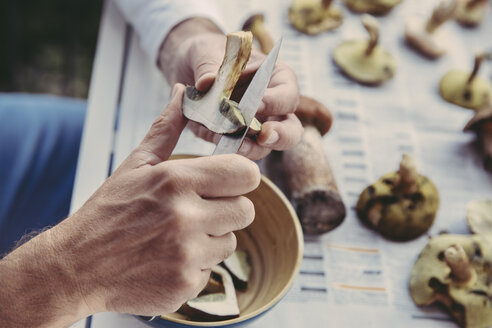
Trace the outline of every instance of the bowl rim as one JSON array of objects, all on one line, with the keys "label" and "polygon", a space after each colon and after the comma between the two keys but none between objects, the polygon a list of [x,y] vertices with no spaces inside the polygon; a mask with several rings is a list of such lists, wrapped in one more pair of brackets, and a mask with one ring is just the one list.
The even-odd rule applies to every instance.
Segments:
[{"label": "bowl rim", "polygon": [[287,283],[277,295],[270,301],[258,309],[244,316],[240,316],[236,318],[221,321],[199,322],[169,317],[166,315],[162,315],[158,317],[161,320],[169,321],[177,324],[200,327],[220,327],[245,322],[266,312],[270,309],[284,297],[291,287],[300,269],[304,246],[303,232],[297,215],[291,203],[284,194],[272,181],[262,174],[261,177],[261,181],[263,182],[275,192],[280,198],[293,218],[294,228],[296,232],[297,241],[299,246],[296,262],[291,275]]}]

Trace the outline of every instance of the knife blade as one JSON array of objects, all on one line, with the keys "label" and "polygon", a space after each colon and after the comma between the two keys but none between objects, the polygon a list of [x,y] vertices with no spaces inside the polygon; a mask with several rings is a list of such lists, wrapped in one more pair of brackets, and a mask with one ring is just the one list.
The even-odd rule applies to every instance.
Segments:
[{"label": "knife blade", "polygon": [[282,38],[275,45],[258,69],[239,103],[238,107],[244,117],[246,124],[246,128],[240,136],[232,136],[222,135],[212,155],[235,153],[238,151],[255,116],[271,77],[278,55],[281,46]]}]

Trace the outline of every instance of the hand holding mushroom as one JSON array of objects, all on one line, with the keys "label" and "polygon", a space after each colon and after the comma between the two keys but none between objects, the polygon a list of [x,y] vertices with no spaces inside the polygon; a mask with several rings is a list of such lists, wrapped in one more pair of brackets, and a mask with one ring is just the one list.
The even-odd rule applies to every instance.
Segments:
[{"label": "hand holding mushroom", "polygon": [[[281,62],[277,63],[257,113],[256,118],[262,123],[261,130],[255,138],[246,138],[241,147],[239,153],[251,159],[258,159],[266,156],[272,149],[279,150],[290,148],[299,141],[302,131],[302,126],[294,114],[298,99],[298,89],[295,74],[290,68]],[[170,83],[181,82],[195,87],[201,94],[189,93],[191,97],[198,95],[203,96],[213,85],[225,56],[226,44],[227,37],[218,32],[197,32],[190,19],[190,24],[186,21],[176,27],[175,34],[179,36],[182,29],[190,28],[196,33],[188,38],[167,38],[161,50],[160,63]],[[220,86],[231,85],[233,89],[224,93],[225,97],[234,101],[238,101],[265,57],[266,56],[253,48],[244,68],[239,65],[228,72],[237,75],[234,79],[238,83],[228,83],[220,82]],[[194,133],[203,139],[217,143],[220,135],[197,123],[191,125]],[[178,48],[174,52],[180,55],[168,59],[172,47]],[[224,89],[218,86],[214,93],[218,90],[220,94]],[[248,57],[249,53],[242,53],[239,57]],[[236,111],[230,110],[233,118]]]},{"label": "hand holding mushroom", "polygon": [[417,173],[415,161],[407,155],[403,155],[399,171],[386,174],[373,184],[364,189],[360,196],[356,206],[358,216],[365,224],[379,232],[388,239],[400,241],[405,241],[416,238],[428,230],[433,223],[439,204],[439,198],[437,189],[430,179]]},{"label": "hand holding mushroom", "polygon": [[368,41],[362,40],[352,40],[346,41],[337,46],[333,53],[333,57],[335,64],[339,66],[342,71],[350,78],[363,84],[372,85],[377,85],[393,77],[396,68],[396,64],[392,56],[384,50],[382,46],[378,45],[379,35],[379,25],[376,19],[368,14],[364,14],[361,18],[362,24],[368,32],[370,37]]},{"label": "hand holding mushroom", "polygon": [[405,27],[405,38],[408,44],[425,56],[434,59],[443,55],[446,51],[444,47],[441,43],[442,38],[437,33],[440,26],[448,20],[452,18],[457,6],[456,0],[443,0],[434,10],[430,18],[426,22],[417,17],[414,17],[408,20]]}]

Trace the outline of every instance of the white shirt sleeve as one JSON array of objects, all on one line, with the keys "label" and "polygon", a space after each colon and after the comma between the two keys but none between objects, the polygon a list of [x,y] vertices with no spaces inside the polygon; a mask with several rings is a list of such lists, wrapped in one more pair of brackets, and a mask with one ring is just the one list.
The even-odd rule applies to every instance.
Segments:
[{"label": "white shirt sleeve", "polygon": [[169,32],[174,26],[187,19],[193,17],[202,17],[207,18],[214,22],[218,27],[224,30],[222,19],[220,12],[214,0],[115,0],[115,2],[120,9],[127,20],[139,34],[142,47],[152,61],[157,64],[159,47]]}]

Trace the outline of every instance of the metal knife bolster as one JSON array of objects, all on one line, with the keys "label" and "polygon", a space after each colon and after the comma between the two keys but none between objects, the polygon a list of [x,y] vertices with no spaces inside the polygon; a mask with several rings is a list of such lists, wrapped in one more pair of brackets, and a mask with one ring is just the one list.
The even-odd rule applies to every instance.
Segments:
[{"label": "metal knife bolster", "polygon": [[255,116],[271,77],[277,59],[281,44],[282,38],[275,45],[263,62],[255,74],[246,91],[240,101],[238,107],[244,117],[246,124],[246,128],[240,137],[232,136],[222,135],[212,155],[233,153],[237,153],[248,130]]}]

